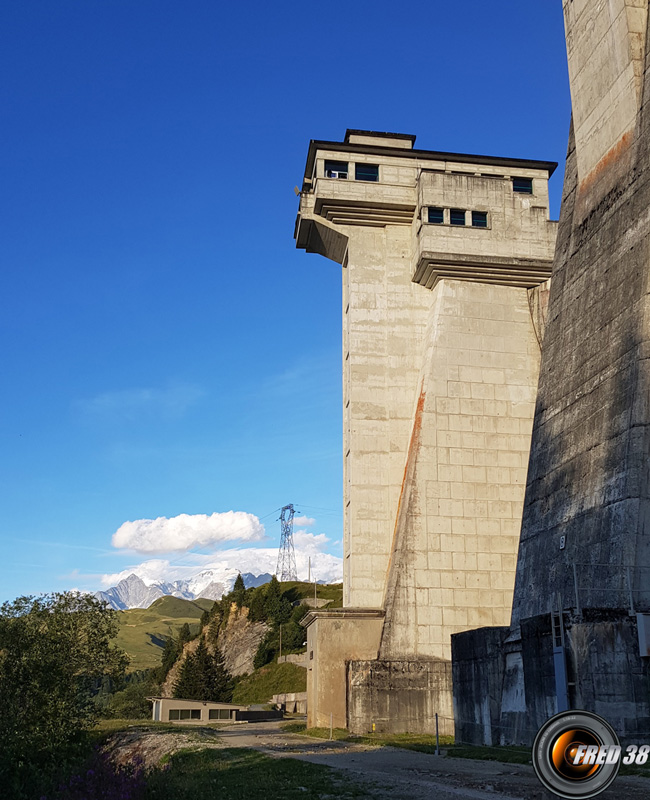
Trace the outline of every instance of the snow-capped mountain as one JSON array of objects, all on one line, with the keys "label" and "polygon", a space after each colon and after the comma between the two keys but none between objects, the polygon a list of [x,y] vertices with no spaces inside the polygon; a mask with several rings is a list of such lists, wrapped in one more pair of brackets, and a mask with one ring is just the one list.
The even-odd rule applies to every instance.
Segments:
[{"label": "snow-capped mountain", "polygon": [[[178,580],[171,582],[146,582],[134,572],[105,591],[94,592],[96,597],[107,602],[109,606],[117,610],[123,610],[131,608],[148,608],[154,601],[163,596],[169,595],[189,600],[200,598],[217,600],[232,589],[236,578],[239,573],[235,570],[221,571],[210,569],[199,573],[188,580]],[[272,576],[268,573],[257,575],[245,572],[242,576],[246,588],[259,586],[269,581]]]}]

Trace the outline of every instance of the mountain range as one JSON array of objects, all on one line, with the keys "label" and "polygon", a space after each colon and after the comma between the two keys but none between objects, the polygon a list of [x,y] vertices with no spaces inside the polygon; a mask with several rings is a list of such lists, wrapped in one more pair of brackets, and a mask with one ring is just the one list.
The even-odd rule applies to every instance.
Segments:
[{"label": "mountain range", "polygon": [[[210,569],[201,572],[187,580],[178,580],[171,582],[147,582],[133,572],[114,586],[94,593],[97,598],[104,601],[113,609],[122,610],[137,608],[145,609],[161,597],[172,596],[188,600],[194,600],[199,598],[218,600],[225,594],[231,591],[238,573],[228,569],[228,574]],[[243,572],[242,576],[246,588],[256,587],[268,582],[272,576],[268,573],[257,575]]]}]

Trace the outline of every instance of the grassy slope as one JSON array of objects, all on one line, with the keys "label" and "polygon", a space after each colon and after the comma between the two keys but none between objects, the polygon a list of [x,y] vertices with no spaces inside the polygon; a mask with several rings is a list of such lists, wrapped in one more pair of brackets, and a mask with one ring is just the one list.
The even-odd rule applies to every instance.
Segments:
[{"label": "grassy slope", "polygon": [[[342,603],[342,584],[316,584],[317,597],[323,599],[330,600],[330,607],[341,607]],[[281,586],[283,593],[291,589],[295,595],[295,599],[306,598],[313,598],[314,594],[314,584],[305,582],[283,582]]]},{"label": "grassy slope", "polygon": [[272,663],[255,671],[239,682],[235,688],[232,702],[244,704],[255,703],[265,703],[271,700],[272,695],[288,692],[306,692],[306,670],[302,667],[289,663],[278,664]]},{"label": "grassy slope", "polygon": [[368,797],[367,787],[363,787],[327,767],[306,763],[289,758],[273,758],[249,749],[184,750],[174,754],[167,762],[169,769],[153,771],[147,779],[146,800],[176,800],[187,798],[193,800],[213,800],[217,798],[244,798],[252,800],[322,800],[336,798],[343,800]]},{"label": "grassy slope", "polygon": [[115,644],[126,651],[132,659],[128,669],[132,671],[159,666],[162,649],[165,639],[170,636],[176,636],[184,623],[188,623],[193,633],[198,632],[200,618],[203,612],[211,608],[213,601],[200,599],[196,601],[189,601],[173,597],[158,598],[148,609],[132,609],[118,613],[120,628]]}]

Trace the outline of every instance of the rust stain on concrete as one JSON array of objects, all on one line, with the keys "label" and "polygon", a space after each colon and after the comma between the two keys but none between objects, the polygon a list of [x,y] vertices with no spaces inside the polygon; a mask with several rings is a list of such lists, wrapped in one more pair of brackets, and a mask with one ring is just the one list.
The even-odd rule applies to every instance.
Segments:
[{"label": "rust stain on concrete", "polygon": [[588,192],[600,178],[604,174],[626,153],[632,143],[634,131],[630,130],[624,134],[620,139],[605,155],[584,179],[580,183],[580,193]]},{"label": "rust stain on concrete", "polygon": [[[408,449],[398,504],[391,551],[391,561],[395,546],[401,510],[408,472],[411,462],[419,447],[421,434],[424,405],[426,397],[426,393],[422,387],[421,388],[414,417],[414,423]],[[390,572],[391,563],[389,563],[388,571]]]}]

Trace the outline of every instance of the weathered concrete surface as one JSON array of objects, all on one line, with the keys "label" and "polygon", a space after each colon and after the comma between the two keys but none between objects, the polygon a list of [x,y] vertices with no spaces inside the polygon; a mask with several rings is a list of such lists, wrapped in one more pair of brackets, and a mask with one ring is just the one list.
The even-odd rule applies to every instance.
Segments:
[{"label": "weathered concrete surface", "polygon": [[648,0],[600,2],[596,0],[564,3],[575,128],[571,132],[561,216],[544,341],[518,560],[511,633],[506,646],[501,725],[504,741],[531,741],[534,729],[556,710],[549,613],[554,608],[564,609],[571,705],[605,715],[622,739],[650,736],[648,664],[640,655],[634,612],[650,610],[650,474],[648,460],[650,437],[650,81],[645,80],[650,64],[646,47]]},{"label": "weathered concrete surface", "polygon": [[347,727],[346,680],[346,662],[351,659],[373,659],[377,657],[384,612],[380,610],[346,608],[326,611],[312,611],[301,622],[307,629],[307,692],[308,696],[307,713],[308,727],[324,727],[332,724],[336,727]]},{"label": "weathered concrete surface", "polygon": [[631,151],[635,138],[635,131],[642,102],[648,10],[648,0],[563,0],[569,72],[577,148],[577,172],[581,193],[580,204],[581,212],[586,211],[630,170],[633,157]]},{"label": "weathered concrete surface", "polygon": [[436,285],[424,343],[417,402],[401,492],[385,599],[386,614],[379,655],[380,659],[451,658],[451,634],[481,625],[506,625],[510,618],[515,566],[540,352],[532,321],[526,289],[443,279]]},{"label": "weathered concrete surface", "polygon": [[[519,556],[513,622],[548,611],[550,596],[559,591],[569,606],[626,606],[627,586],[626,566],[630,566],[636,610],[649,608],[650,598],[646,592],[650,555],[647,538],[649,481],[650,421],[648,354],[650,347],[650,115],[650,82],[646,82],[643,98],[644,110],[633,119],[633,168],[621,176],[614,165],[609,173],[616,185],[593,204],[585,218],[576,211],[584,191],[580,185],[580,158],[588,144],[571,137],[559,234],[542,359]],[[588,98],[597,105],[605,97],[594,66],[584,66],[581,82],[571,76],[574,108]],[[585,65],[616,64],[619,50],[606,38],[592,45],[594,52],[585,54]],[[598,26],[606,4],[584,0],[571,4],[574,13],[582,12]],[[581,35],[577,19],[568,18],[567,40]],[[638,0],[636,18],[645,18],[648,0]],[[580,598],[576,599],[571,564],[576,564]],[[611,592],[604,604],[602,590]]]},{"label": "weathered concrete surface", "polygon": [[273,695],[271,700],[272,704],[281,709],[286,713],[299,714],[306,714],[307,710],[307,692],[287,693]]},{"label": "weathered concrete surface", "polygon": [[[510,629],[505,626],[463,632],[452,636],[453,698],[456,743],[493,745],[501,742],[501,696],[505,664],[503,648]],[[477,698],[482,698],[482,702],[477,702]]]},{"label": "weathered concrete surface", "polygon": [[387,660],[353,661],[348,662],[347,682],[348,690],[348,729],[355,734],[373,732],[373,723],[376,732],[395,733],[431,733],[435,728],[435,715],[439,714],[439,728],[441,735],[453,735],[451,676],[451,662],[440,659],[421,659],[406,661]]},{"label": "weathered concrete surface", "polygon": [[[650,731],[648,664],[639,655],[637,621],[623,609],[584,609],[582,616],[564,613],[567,675],[571,708],[590,710],[604,717],[614,728],[623,742],[645,741]],[[521,621],[519,648],[522,656],[521,671],[524,681],[526,704],[526,730],[520,729],[515,737],[511,726],[518,721],[504,714],[501,740],[505,742],[516,741],[531,743],[539,727],[557,711],[550,616],[545,614]]]},{"label": "weathered concrete surface", "polygon": [[[516,552],[539,363],[539,333],[534,326],[528,290],[549,278],[556,226],[548,213],[548,178],[556,165],[550,163],[414,150],[412,136],[354,131],[342,142],[310,143],[296,228],[297,246],[343,264],[344,548],[344,609],[362,608],[385,611],[379,656],[381,662],[429,663],[433,659],[450,660],[450,634],[479,625],[504,624],[509,620]],[[308,678],[309,724],[328,724],[330,714],[346,726],[345,662],[376,658],[375,623],[356,639],[343,623],[329,637],[332,621],[316,612],[307,630],[313,659]],[[414,686],[411,710],[404,685],[394,729],[406,730],[420,716],[421,692]],[[451,684],[438,681],[438,698],[430,698],[428,708],[451,714]],[[360,167],[377,169],[375,181],[356,180]],[[365,712],[374,699],[358,699]]]},{"label": "weathered concrete surface", "polygon": [[[414,137],[349,132],[345,142],[311,142],[296,228],[297,245],[343,264],[344,548],[344,606],[379,608],[383,605],[397,513],[418,391],[427,327],[434,298],[430,289],[442,278],[485,284],[493,282],[508,287],[531,287],[545,280],[550,274],[557,224],[548,218],[548,178],[555,165],[544,162],[469,156],[412,149]],[[357,163],[378,165],[379,181],[369,182],[353,180]],[[464,335],[472,336],[474,320],[470,309],[467,321],[456,328],[457,349],[472,350],[474,345],[461,342]],[[347,179],[328,178],[326,172],[327,160],[347,165]],[[513,192],[513,177],[531,180],[531,194]],[[451,225],[450,208],[464,209],[466,225]],[[429,223],[429,207],[440,207],[444,212],[443,224]],[[472,211],[488,214],[485,228],[472,226]]]}]

